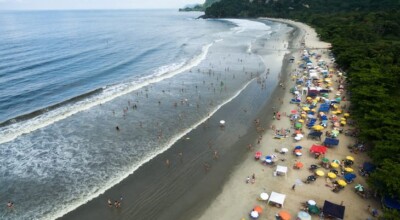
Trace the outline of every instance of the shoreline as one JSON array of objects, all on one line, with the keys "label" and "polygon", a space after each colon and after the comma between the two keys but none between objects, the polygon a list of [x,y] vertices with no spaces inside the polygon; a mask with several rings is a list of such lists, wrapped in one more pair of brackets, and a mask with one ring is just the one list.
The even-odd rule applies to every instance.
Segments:
[{"label": "shoreline", "polygon": [[[311,199],[316,201],[318,206],[322,207],[325,199],[338,204],[342,204],[346,207],[344,219],[363,219],[372,218],[366,207],[380,208],[379,202],[373,199],[363,199],[354,192],[354,186],[358,183],[366,186],[365,179],[358,175],[354,182],[346,187],[339,193],[333,193],[330,188],[325,187],[330,184],[330,180],[323,178],[311,184],[305,184],[301,183],[310,173],[306,167],[319,162],[307,153],[312,144],[321,144],[321,142],[305,138],[297,143],[291,137],[281,140],[276,140],[271,129],[264,133],[260,144],[251,154],[247,154],[247,159],[232,172],[219,195],[197,219],[204,220],[211,219],[216,216],[220,219],[250,219],[249,212],[258,204],[264,209],[259,219],[275,219],[275,215],[282,210],[288,211],[293,219],[301,209],[301,203]],[[294,97],[288,91],[295,84],[289,76],[294,70],[295,63],[299,60],[302,49],[300,43],[305,42],[305,47],[322,54],[322,59],[329,60],[327,56],[330,43],[320,41],[314,29],[302,23],[281,19],[259,18],[286,24],[295,28],[300,32],[296,40],[292,41],[291,54],[296,54],[293,66],[287,66],[284,74],[288,77],[284,81],[283,93],[278,95],[283,101],[278,106],[278,111],[283,113],[282,120],[274,120],[271,113],[267,125],[273,123],[274,127],[281,129],[292,128],[290,122],[286,116],[290,114],[291,110],[298,107],[293,104],[289,104],[289,100]],[[347,146],[355,142],[355,138],[340,135],[340,146],[328,149],[327,158],[332,159],[343,159],[348,155],[355,157],[355,170],[365,161],[369,159],[366,154],[355,154],[348,151]],[[260,164],[260,161],[254,161],[254,151],[261,151],[263,155],[279,154],[276,164],[288,167],[288,173],[286,177],[273,176],[275,168]],[[277,208],[259,200],[260,193],[265,192],[271,195],[272,191],[285,194],[286,198],[283,208]],[[298,145],[303,146],[304,155],[298,158],[290,153],[293,148]],[[295,170],[291,167],[296,161],[301,161],[305,166],[300,170]],[[256,179],[254,184],[246,184],[246,177],[252,176],[252,172]],[[276,153],[276,149],[288,148],[290,152],[284,155]],[[321,219],[314,215],[311,219]],[[222,212],[219,210],[227,210]]]}]

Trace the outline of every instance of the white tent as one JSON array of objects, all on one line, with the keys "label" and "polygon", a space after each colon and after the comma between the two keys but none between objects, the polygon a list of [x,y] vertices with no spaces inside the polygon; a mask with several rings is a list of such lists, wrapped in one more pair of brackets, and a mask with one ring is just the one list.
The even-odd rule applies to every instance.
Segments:
[{"label": "white tent", "polygon": [[277,165],[276,172],[279,176],[279,174],[284,174],[286,178],[287,176],[288,167],[279,165]]},{"label": "white tent", "polygon": [[283,206],[285,199],[286,195],[285,194],[275,193],[277,192],[272,192],[267,203],[268,205],[270,201],[280,205],[283,207]]}]

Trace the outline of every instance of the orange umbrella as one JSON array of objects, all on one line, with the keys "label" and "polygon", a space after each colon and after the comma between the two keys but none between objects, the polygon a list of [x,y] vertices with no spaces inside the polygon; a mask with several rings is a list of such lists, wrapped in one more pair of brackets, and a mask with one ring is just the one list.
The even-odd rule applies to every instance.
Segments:
[{"label": "orange umbrella", "polygon": [[259,213],[260,214],[261,214],[263,210],[262,207],[257,205],[258,206],[255,206],[253,210]]},{"label": "orange umbrella", "polygon": [[290,220],[291,218],[291,216],[289,212],[285,211],[284,212],[283,210],[278,213],[278,214],[282,220]]},{"label": "orange umbrella", "polygon": [[295,165],[296,167],[301,168],[304,166],[303,163],[299,162],[298,161]]}]

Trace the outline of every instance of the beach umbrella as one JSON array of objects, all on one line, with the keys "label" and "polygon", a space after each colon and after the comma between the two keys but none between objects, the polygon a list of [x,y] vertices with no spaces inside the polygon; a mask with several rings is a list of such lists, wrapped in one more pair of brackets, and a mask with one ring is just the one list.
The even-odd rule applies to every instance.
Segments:
[{"label": "beach umbrella", "polygon": [[341,121],[340,124],[342,125],[346,125],[347,124],[346,121]]},{"label": "beach umbrella", "polygon": [[348,113],[344,113],[344,117],[349,117],[351,115]]},{"label": "beach umbrella", "polygon": [[305,122],[303,121],[305,120],[301,119],[299,120],[298,121],[298,122],[303,123]]},{"label": "beach umbrella", "polygon": [[339,122],[334,122],[334,127],[340,127],[340,126]]},{"label": "beach umbrella", "polygon": [[298,168],[302,168],[304,166],[303,163],[299,162],[296,162],[295,166]]},{"label": "beach umbrella", "polygon": [[262,153],[261,151],[257,151],[255,154],[256,157],[261,157]]},{"label": "beach umbrella", "polygon": [[264,192],[260,194],[260,196],[261,200],[266,201],[268,200],[269,196],[267,193]]},{"label": "beach umbrella", "polygon": [[323,163],[328,163],[329,161],[329,159],[324,157],[322,160]]},{"label": "beach umbrella", "polygon": [[332,172],[330,172],[326,175],[330,178],[333,179],[337,177],[338,176],[334,173]]},{"label": "beach umbrella", "polygon": [[308,100],[309,100],[313,99],[310,97],[305,98]]},{"label": "beach umbrella", "polygon": [[363,186],[361,184],[357,184],[355,187],[355,189],[361,192],[363,191]]},{"label": "beach umbrella", "polygon": [[330,132],[336,136],[339,134],[339,131],[335,129]]},{"label": "beach umbrella", "polygon": [[340,161],[336,159],[332,160],[333,164],[334,163],[340,164]]},{"label": "beach umbrella", "polygon": [[310,108],[305,106],[306,107],[301,108],[305,111],[309,111],[310,109]]},{"label": "beach umbrella", "polygon": [[295,149],[302,149],[302,146],[295,146]]},{"label": "beach umbrella", "polygon": [[347,183],[343,180],[339,180],[337,181],[338,185],[343,186],[343,187],[347,185]]},{"label": "beach umbrella", "polygon": [[291,110],[292,115],[293,114],[297,114],[297,110]]},{"label": "beach umbrella", "polygon": [[258,205],[254,207],[253,211],[255,211],[259,213],[260,214],[261,214],[263,210],[261,206]]},{"label": "beach umbrella", "polygon": [[346,118],[342,117],[341,119],[340,117],[340,121],[346,121]]},{"label": "beach umbrella", "polygon": [[308,208],[309,213],[314,214],[319,214],[320,210],[319,209],[316,205],[311,205],[313,206],[309,205]]},{"label": "beach umbrella", "polygon": [[225,125],[225,121],[224,120],[220,120],[220,124],[223,125]]},{"label": "beach umbrella", "polygon": [[289,151],[288,150],[287,148],[281,148],[281,152],[285,153]]},{"label": "beach umbrella", "polygon": [[252,211],[250,214],[251,217],[255,219],[257,219],[259,217],[259,213],[256,211]]},{"label": "beach umbrella", "polygon": [[312,206],[317,204],[316,203],[314,200],[309,200],[308,199],[307,204]]},{"label": "beach umbrella", "polygon": [[324,127],[320,125],[315,125],[311,128],[317,131],[320,131],[324,129]]},{"label": "beach umbrella", "polygon": [[330,166],[334,168],[338,168],[339,166],[340,165],[334,162],[331,162]]},{"label": "beach umbrella", "polygon": [[295,155],[298,156],[302,156],[302,154],[301,150],[295,150]]},{"label": "beach umbrella", "polygon": [[289,212],[283,210],[278,213],[279,217],[283,220],[290,220],[291,218],[291,216]]},{"label": "beach umbrella", "polygon": [[295,129],[296,128],[298,129],[302,127],[302,124],[300,123],[296,123],[295,125]]},{"label": "beach umbrella", "polygon": [[325,175],[325,173],[321,170],[317,170],[315,173],[316,175],[321,177]]},{"label": "beach umbrella", "polygon": [[349,160],[354,161],[354,157],[350,156],[346,156],[346,159]]},{"label": "beach umbrella", "polygon": [[354,170],[352,168],[348,167],[347,166],[344,170],[347,172],[353,172]]},{"label": "beach umbrella", "polygon": [[348,182],[350,182],[357,177],[356,176],[356,175],[352,173],[348,173],[344,175],[344,179]]},{"label": "beach umbrella", "polygon": [[306,213],[308,212],[300,211],[297,215],[297,219],[300,220],[310,220],[312,219],[310,214]]}]

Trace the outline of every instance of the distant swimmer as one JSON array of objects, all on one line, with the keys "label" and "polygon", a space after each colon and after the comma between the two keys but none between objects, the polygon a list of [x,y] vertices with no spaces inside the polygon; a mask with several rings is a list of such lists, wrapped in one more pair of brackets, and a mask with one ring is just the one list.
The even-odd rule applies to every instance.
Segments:
[{"label": "distant swimmer", "polygon": [[111,208],[113,205],[111,201],[111,199],[108,199],[107,203],[108,201],[108,206]]},{"label": "distant swimmer", "polygon": [[115,127],[117,131],[121,131],[120,130],[119,126],[117,126]]}]

